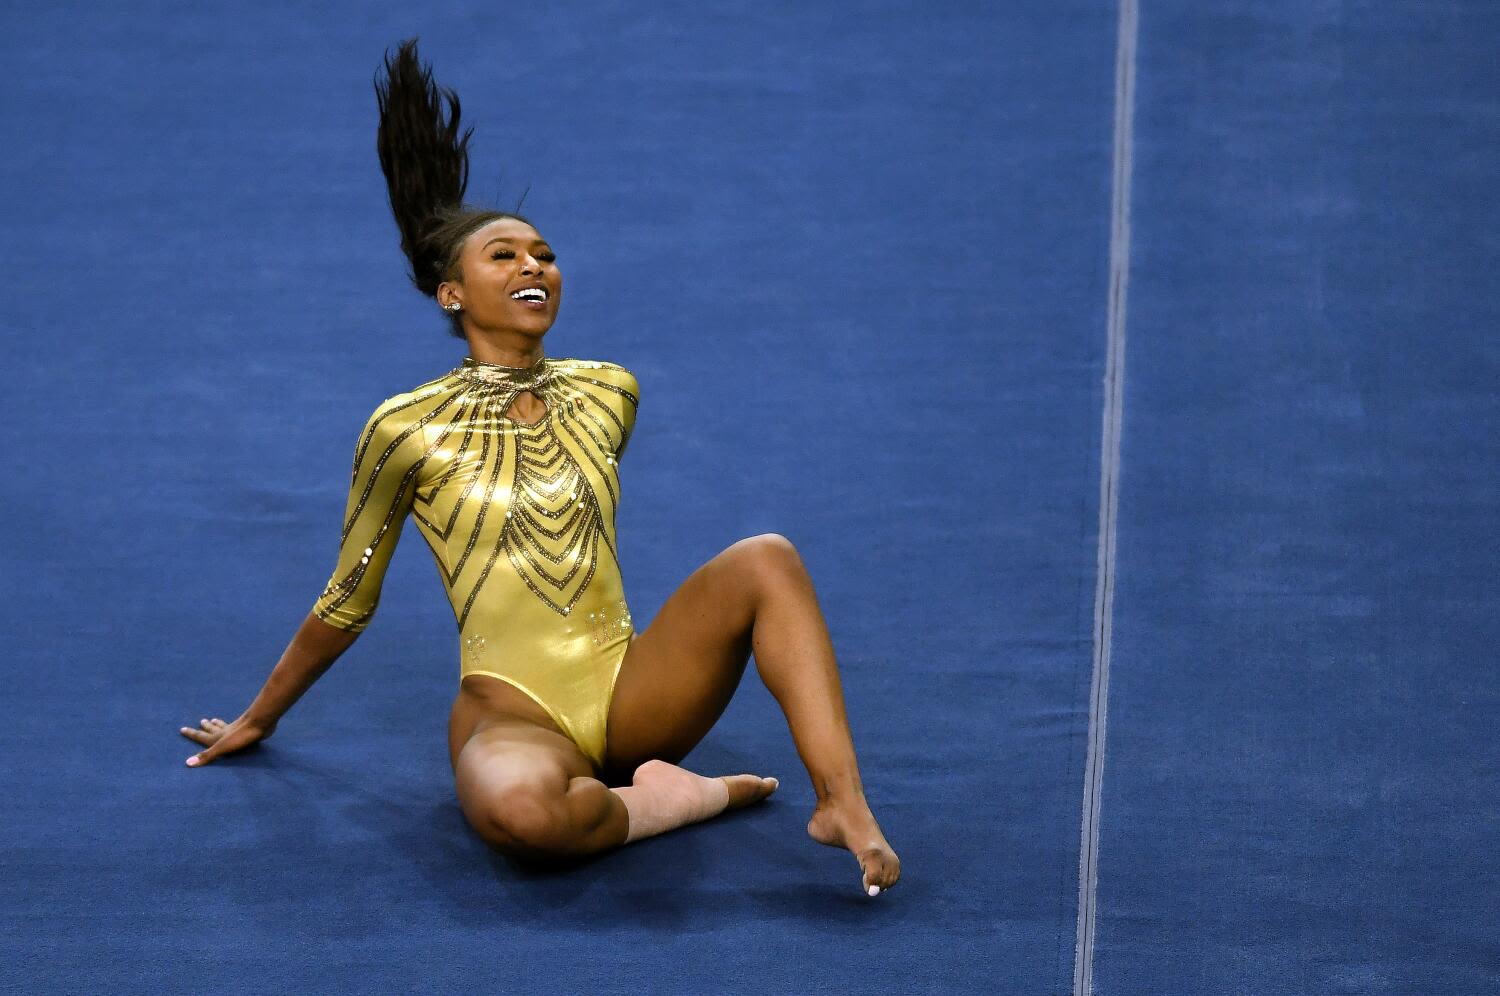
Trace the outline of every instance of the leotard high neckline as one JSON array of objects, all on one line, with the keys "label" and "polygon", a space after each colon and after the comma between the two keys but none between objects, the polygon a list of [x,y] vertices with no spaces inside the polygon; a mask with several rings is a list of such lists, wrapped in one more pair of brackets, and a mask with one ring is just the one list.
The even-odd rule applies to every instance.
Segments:
[{"label": "leotard high neckline", "polygon": [[[556,361],[544,356],[528,367],[515,367],[476,359],[467,355],[460,366],[451,372],[456,378],[478,385],[486,385],[488,389],[498,389],[500,420],[520,427],[534,429],[547,423],[553,415],[554,393],[550,387],[559,369]],[[547,409],[536,422],[524,422],[512,418],[506,413],[517,396],[528,391],[547,402]]]},{"label": "leotard high neckline", "polygon": [[492,369],[500,371],[512,371],[520,373],[536,371],[548,363],[551,357],[543,356],[539,357],[536,362],[528,366],[514,366],[476,359],[470,355],[466,355],[463,359],[463,366]]},{"label": "leotard high neckline", "polygon": [[522,367],[510,366],[465,356],[455,372],[469,379],[506,385],[516,385],[521,391],[530,389],[521,385],[533,382],[540,384],[554,372],[554,362],[550,357],[542,356],[532,366]]}]

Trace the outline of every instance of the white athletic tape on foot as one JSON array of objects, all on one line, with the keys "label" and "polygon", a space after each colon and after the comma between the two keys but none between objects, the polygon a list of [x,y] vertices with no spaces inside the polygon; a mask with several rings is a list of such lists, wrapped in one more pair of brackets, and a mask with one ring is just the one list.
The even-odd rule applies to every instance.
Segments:
[{"label": "white athletic tape on foot", "polygon": [[692,774],[692,780],[653,780],[646,784],[637,784],[610,789],[620,796],[627,809],[629,825],[626,843],[652,836],[718,815],[726,809],[729,801],[728,784],[721,778],[707,778]]}]

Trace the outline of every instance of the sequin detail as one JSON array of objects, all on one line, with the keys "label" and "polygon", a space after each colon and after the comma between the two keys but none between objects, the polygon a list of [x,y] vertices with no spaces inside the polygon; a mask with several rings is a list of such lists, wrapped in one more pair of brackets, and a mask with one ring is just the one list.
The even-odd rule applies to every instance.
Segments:
[{"label": "sequin detail", "polygon": [[[627,369],[608,362],[545,358],[528,368],[507,367],[466,358],[461,366],[381,405],[369,421],[356,449],[339,565],[314,607],[319,618],[345,629],[364,629],[372,616],[403,515],[411,514],[436,557],[461,631],[481,599],[487,581],[503,564],[554,614],[568,618],[588,592],[603,557],[618,576],[614,528],[619,499],[619,468],[638,405],[635,382]],[[535,423],[516,422],[504,414],[522,391],[530,391],[546,404],[546,413]]]},{"label": "sequin detail", "polygon": [[471,634],[463,640],[465,658],[471,665],[478,666],[482,665],[485,658],[484,652],[486,642],[483,636],[476,634]]},{"label": "sequin detail", "polygon": [[629,634],[632,630],[632,620],[626,603],[622,598],[606,609],[590,613],[588,619],[592,639],[595,646],[602,646],[619,636]]},{"label": "sequin detail", "polygon": [[544,431],[532,440],[518,440],[520,453],[511,487],[510,505],[501,544],[514,570],[533,593],[556,612],[566,616],[583,595],[596,568],[603,525],[594,496],[581,470],[551,431]]}]

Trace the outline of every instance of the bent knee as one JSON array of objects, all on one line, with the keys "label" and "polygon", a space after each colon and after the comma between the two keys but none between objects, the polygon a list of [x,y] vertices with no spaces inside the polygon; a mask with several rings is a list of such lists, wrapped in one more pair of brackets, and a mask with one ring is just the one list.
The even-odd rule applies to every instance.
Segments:
[{"label": "bent knee", "polygon": [[519,787],[496,794],[481,810],[474,821],[476,828],[487,841],[504,851],[522,856],[541,856],[566,852],[570,832],[562,802],[546,792],[530,787]]},{"label": "bent knee", "polygon": [[742,548],[744,555],[757,566],[778,570],[789,568],[801,570],[803,565],[799,552],[792,541],[780,533],[768,532],[749,537],[740,541],[735,545]]}]

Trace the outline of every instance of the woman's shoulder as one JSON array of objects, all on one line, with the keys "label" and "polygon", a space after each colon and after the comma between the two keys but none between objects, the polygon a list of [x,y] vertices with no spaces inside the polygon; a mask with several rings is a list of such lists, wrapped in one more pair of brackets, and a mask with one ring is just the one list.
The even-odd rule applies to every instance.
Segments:
[{"label": "woman's shoulder", "polygon": [[612,361],[565,357],[552,359],[552,364],[557,371],[567,376],[578,376],[600,380],[627,389],[633,394],[638,391],[638,382],[633,372],[623,365]]},{"label": "woman's shoulder", "polygon": [[451,372],[431,379],[407,390],[386,397],[377,404],[369,415],[366,425],[367,431],[377,431],[387,435],[395,435],[432,414],[434,408],[450,403],[453,396],[462,389],[465,383]]},{"label": "woman's shoulder", "polygon": [[549,358],[554,368],[567,373],[588,373],[595,370],[603,371],[607,373],[631,373],[624,365],[609,360],[588,359],[573,357],[562,357],[560,358]]}]

